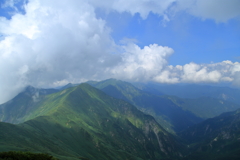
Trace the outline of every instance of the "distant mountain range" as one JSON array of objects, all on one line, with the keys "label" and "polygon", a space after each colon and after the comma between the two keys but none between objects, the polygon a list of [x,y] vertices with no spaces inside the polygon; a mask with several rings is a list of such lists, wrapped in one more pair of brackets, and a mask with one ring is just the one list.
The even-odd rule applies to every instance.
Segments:
[{"label": "distant mountain range", "polygon": [[139,109],[147,114],[154,116],[157,121],[168,131],[172,133],[178,132],[183,130],[189,127],[202,121],[203,119],[200,118],[196,116],[192,113],[186,110],[184,110],[180,107],[167,98],[156,95],[150,94],[139,89],[133,86],[132,84],[118,80],[113,79],[109,79],[111,80],[108,80],[96,83],[97,82],[89,82],[91,85],[101,90],[109,95],[119,99],[122,99],[134,105]]},{"label": "distant mountain range", "polygon": [[[16,150],[49,153],[60,159],[119,160],[127,159],[136,160],[142,160],[177,159],[181,160],[200,159],[240,159],[240,105],[231,101],[238,96],[238,90],[234,90],[234,93],[229,94],[222,88],[214,88],[214,90],[221,90],[230,99],[225,99],[214,97],[207,90],[205,96],[197,96],[203,93],[195,93],[196,96],[182,98],[171,95],[165,95],[154,92],[145,84],[135,86],[130,83],[114,79],[110,79],[100,82],[91,81],[79,85],[75,84],[69,84],[57,89],[39,89],[29,86],[24,91],[8,102],[0,105],[0,139],[0,151]],[[180,92],[179,88],[174,91],[170,92]],[[160,91],[156,85],[155,90]],[[232,90],[228,88],[225,90]]]},{"label": "distant mountain range", "polygon": [[169,99],[177,105],[181,107],[182,109],[187,110],[191,112],[197,116],[203,118],[203,119],[212,118],[221,114],[224,112],[227,112],[236,110],[240,108],[240,105],[232,102],[220,99],[218,99],[210,97],[206,97],[192,98],[193,99],[187,98],[179,98],[175,96],[163,96]]},{"label": "distant mountain range", "polygon": [[[240,107],[240,105],[224,100],[210,97],[188,98],[181,98],[174,96],[162,95],[162,96],[141,90],[129,83],[114,79],[104,80],[106,81],[96,82],[87,82],[96,88],[100,89],[109,95],[119,99],[122,99],[134,105],[139,109],[147,114],[151,115],[168,131],[172,133],[181,131],[191,126],[200,122],[205,119],[214,117],[219,115],[224,112],[234,111]],[[238,95],[233,95],[236,97]]]},{"label": "distant mountain range", "polygon": [[233,88],[227,87],[221,87],[205,85],[189,84],[164,84],[166,85],[155,83],[133,83],[136,87],[144,91],[157,95],[171,95],[176,96],[182,98],[190,98],[209,97],[216,98],[216,99],[228,101],[238,104],[240,104],[240,99],[239,97],[240,93],[240,89]]}]

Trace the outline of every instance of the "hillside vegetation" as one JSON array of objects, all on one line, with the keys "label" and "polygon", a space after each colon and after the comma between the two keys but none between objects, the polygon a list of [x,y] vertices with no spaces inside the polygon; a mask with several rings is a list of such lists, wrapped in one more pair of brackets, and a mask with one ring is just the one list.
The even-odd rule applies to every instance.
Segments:
[{"label": "hillside vegetation", "polygon": [[[88,158],[92,160],[105,159],[117,159],[121,160],[126,158],[133,159],[163,159],[171,157],[179,157],[182,151],[181,146],[172,135],[167,132],[157,123],[153,117],[146,115],[130,104],[124,101],[113,98],[87,84],[82,84],[76,87],[66,89],[56,93],[41,96],[41,100],[32,104],[27,113],[20,115],[16,112],[8,112],[17,114],[22,123],[15,125],[4,123],[0,123],[1,131],[0,150],[19,150],[38,151],[46,153],[50,153],[60,159],[73,159],[79,157]],[[16,117],[13,115],[5,115],[5,117]],[[15,103],[13,98],[11,103]]]}]

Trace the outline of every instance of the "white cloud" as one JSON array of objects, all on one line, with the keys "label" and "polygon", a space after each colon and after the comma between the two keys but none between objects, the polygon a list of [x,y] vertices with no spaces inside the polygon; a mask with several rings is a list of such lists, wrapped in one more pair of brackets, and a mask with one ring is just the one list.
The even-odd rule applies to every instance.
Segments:
[{"label": "white cloud", "polygon": [[[188,82],[192,83],[201,82],[214,82],[230,81],[240,86],[240,64],[227,61],[211,64],[199,64],[191,63],[184,65],[168,66],[168,57],[174,53],[173,49],[154,44],[141,48],[137,45],[129,41],[121,46],[117,46],[110,35],[110,30],[106,25],[106,21],[96,18],[93,6],[82,0],[63,0],[59,1],[55,0],[30,0],[25,7],[26,14],[16,14],[10,19],[0,17],[0,34],[5,36],[0,42],[0,104],[11,98],[27,85],[32,85],[38,87],[45,87],[61,85],[69,82],[76,83],[88,80],[100,80],[113,77],[126,80],[145,81],[155,81],[163,83],[175,83]],[[126,1],[126,6],[120,6],[124,1],[103,2],[103,5],[110,5],[119,12],[128,11],[133,14],[138,11],[145,18],[150,11],[159,14],[165,14],[165,12],[174,1],[146,1]],[[136,2],[135,10],[133,7]],[[94,1],[96,6],[98,2]]]},{"label": "white cloud", "polygon": [[216,70],[210,71],[208,71],[206,66],[201,66],[197,64],[193,63],[191,63],[183,66],[183,70],[182,81],[185,82],[219,82],[219,81],[221,77],[221,73]]},{"label": "white cloud", "polygon": [[240,72],[240,63],[236,62],[235,64],[234,62],[234,65],[232,69],[231,70],[232,74],[237,73],[235,72]]},{"label": "white cloud", "polygon": [[224,62],[209,64],[197,64],[192,62],[188,64],[186,64],[182,66],[178,65],[174,67],[170,66],[172,67],[167,66],[162,72],[153,79],[154,80],[161,83],[182,83],[180,82],[189,83],[210,83],[227,82],[231,82],[239,87],[240,85],[239,77],[240,73],[240,63],[236,62],[234,63],[230,61],[222,61]]},{"label": "white cloud", "polygon": [[114,77],[124,79],[128,79],[138,81],[150,80],[151,79],[162,71],[163,67],[167,66],[167,58],[174,52],[172,48],[159,46],[157,44],[153,44],[148,46],[146,46],[142,49],[138,46],[132,43],[128,45],[123,47],[125,49],[125,53],[123,53],[123,55],[122,62],[110,71],[112,72]]},{"label": "white cloud", "polygon": [[73,0],[63,1],[31,0],[25,8],[26,15],[16,14],[9,20],[5,18],[0,18],[0,33],[4,35],[4,39],[0,41],[0,91],[1,99],[0,103],[5,101],[12,97],[14,94],[18,93],[20,89],[26,85],[43,86],[50,86],[58,83],[56,82],[65,81],[78,82],[85,79],[106,78],[103,73],[107,67],[111,67],[117,64],[120,59],[119,56],[112,54],[116,48],[113,39],[109,36],[110,31],[105,24],[105,21],[96,18],[93,7],[83,1],[77,1]]},{"label": "white cloud", "polygon": [[161,72],[161,73],[152,79],[155,81],[161,83],[178,83],[180,82],[178,76],[175,74],[174,74],[167,70],[165,70]]}]

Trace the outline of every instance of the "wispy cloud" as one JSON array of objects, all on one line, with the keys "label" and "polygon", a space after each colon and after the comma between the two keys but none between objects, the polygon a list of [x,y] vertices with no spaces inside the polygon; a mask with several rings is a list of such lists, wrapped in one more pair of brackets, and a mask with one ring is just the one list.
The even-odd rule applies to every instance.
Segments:
[{"label": "wispy cloud", "polygon": [[240,1],[238,0],[182,0],[127,0],[129,1],[121,0],[114,0],[116,1],[108,0],[102,2],[95,0],[88,1],[96,7],[104,8],[110,10],[114,10],[120,12],[128,12],[133,15],[139,13],[143,19],[146,19],[150,12],[163,16],[163,20],[169,20],[168,16],[171,17],[178,12],[186,12],[194,16],[199,17],[203,19],[212,19],[218,22],[225,22],[233,18],[240,17],[240,9],[239,11]]},{"label": "wispy cloud", "polygon": [[231,19],[234,18],[239,18],[240,16],[240,9],[239,11],[240,1],[238,0],[227,0],[229,1],[223,0],[206,0],[208,1],[202,0],[179,0],[175,2],[177,2],[176,9],[182,11],[180,10],[184,10],[190,14],[202,18],[203,20],[206,19],[212,19],[216,21],[217,22],[226,22]]}]

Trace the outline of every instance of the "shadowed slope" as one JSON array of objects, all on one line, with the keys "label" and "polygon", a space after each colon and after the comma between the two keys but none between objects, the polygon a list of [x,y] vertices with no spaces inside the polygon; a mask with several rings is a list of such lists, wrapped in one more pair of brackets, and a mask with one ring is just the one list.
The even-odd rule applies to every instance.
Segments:
[{"label": "shadowed slope", "polygon": [[197,159],[195,160],[202,159],[227,159],[236,160],[240,158],[240,110],[237,111],[225,113],[219,116],[212,118],[208,119],[205,121],[192,127],[191,127],[180,134],[181,137],[186,140],[186,142],[190,147],[192,152],[187,159]]},{"label": "shadowed slope", "polygon": [[155,95],[150,94],[140,90],[129,83],[113,79],[109,79],[109,80],[102,81],[97,83],[89,82],[89,83],[95,87],[100,89],[109,95],[114,97],[117,98],[127,101],[136,106],[142,111],[153,116],[158,122],[160,124],[168,131],[174,133],[174,132],[178,132],[187,128],[202,121],[202,119],[196,116],[192,113],[188,111],[184,110],[180,107],[178,106],[169,99],[164,97],[162,97]]}]

